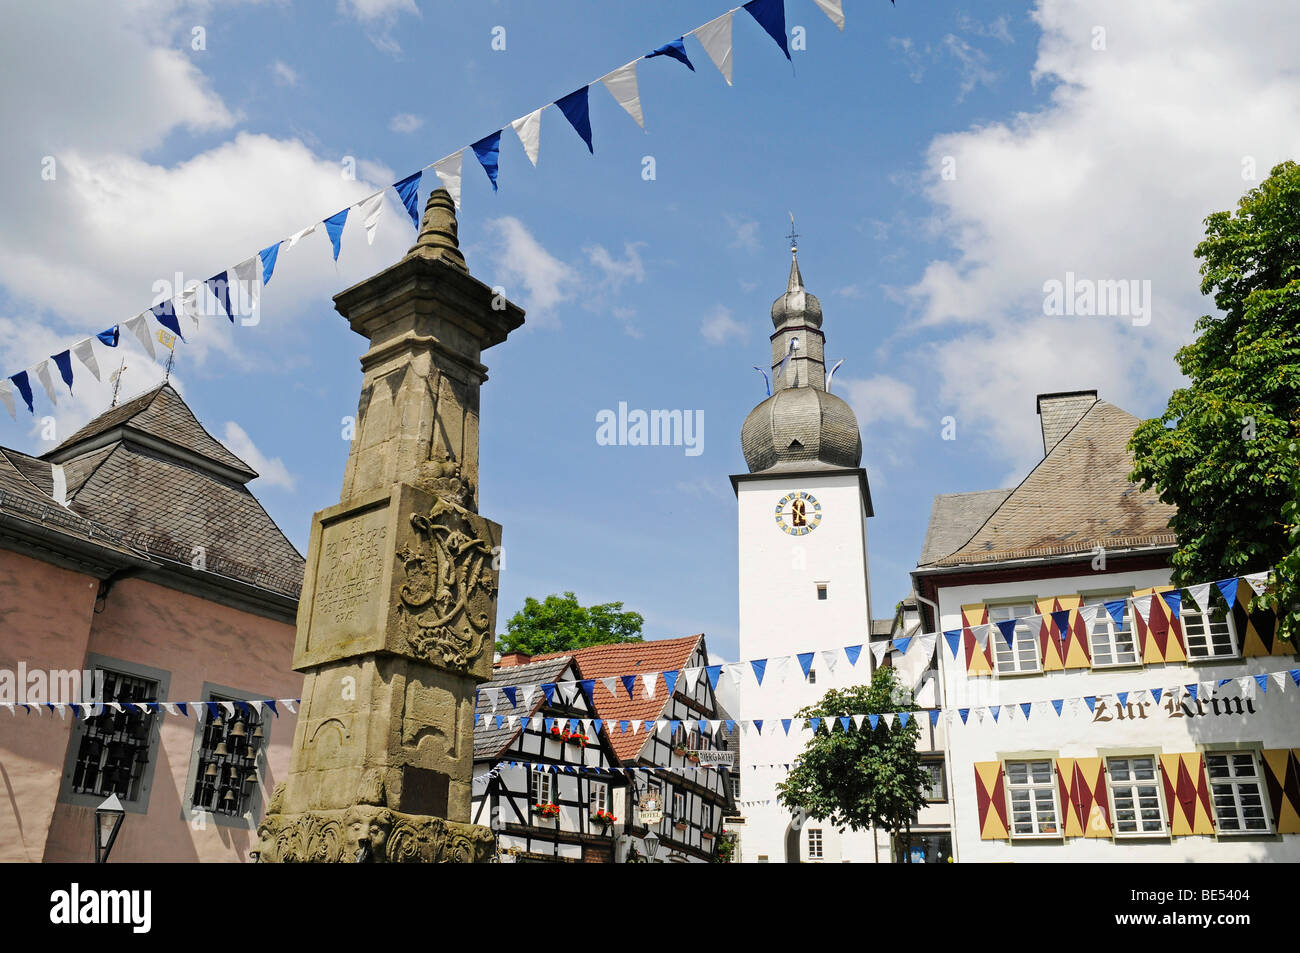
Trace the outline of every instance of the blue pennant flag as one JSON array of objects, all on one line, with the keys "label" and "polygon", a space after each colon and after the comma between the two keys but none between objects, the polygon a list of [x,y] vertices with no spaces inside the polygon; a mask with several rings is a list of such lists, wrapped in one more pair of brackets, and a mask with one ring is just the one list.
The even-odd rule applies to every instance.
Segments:
[{"label": "blue pennant flag", "polygon": [[594,153],[589,112],[588,87],[584,86],[579,89],[557,100],[555,104],[587,145],[589,152]]},{"label": "blue pennant flag", "polygon": [[234,319],[230,302],[230,294],[227,270],[206,280],[205,283],[223,307],[229,319],[233,324]]},{"label": "blue pennant flag", "polygon": [[763,724],[763,720],[753,720],[752,724],[757,732],[760,736]]},{"label": "blue pennant flag", "polygon": [[1258,674],[1253,677],[1261,690],[1266,693],[1268,685],[1268,674]]},{"label": "blue pennant flag", "polygon": [[499,152],[501,134],[501,129],[470,145],[491,181],[494,192],[498,189]]},{"label": "blue pennant flag", "polygon": [[619,729],[622,734],[626,734],[630,726],[630,721],[626,720],[619,720]]},{"label": "blue pennant flag", "polygon": [[1014,634],[1018,619],[1010,619],[997,622],[996,624],[1009,647],[1014,644]]},{"label": "blue pennant flag", "polygon": [[71,708],[74,715],[74,719],[77,719],[81,717],[81,705],[74,703],[69,703],[70,708]]},{"label": "blue pennant flag", "polygon": [[893,640],[893,646],[896,650],[905,654],[912,637],[905,637]]},{"label": "blue pennant flag", "polygon": [[675,735],[678,731],[681,725],[681,721],[673,719],[668,721],[669,728],[671,733]]},{"label": "blue pennant flag", "polygon": [[1124,599],[1105,601],[1104,606],[1114,622],[1116,626],[1122,626],[1127,605],[1127,600]]},{"label": "blue pennant flag", "polygon": [[709,724],[707,720],[703,719],[697,719],[697,726],[701,736],[708,736],[710,732]]},{"label": "blue pennant flag", "polygon": [[806,680],[810,671],[814,653],[798,653],[797,658]]},{"label": "blue pennant flag", "polygon": [[1233,679],[1227,678],[1221,678],[1218,682],[1218,687],[1221,687],[1229,683]]},{"label": "blue pennant flag", "polygon": [[629,699],[632,699],[634,694],[636,679],[636,675],[622,675],[620,680],[628,695]]},{"label": "blue pennant flag", "polygon": [[1126,706],[1129,692],[1125,691],[1125,692],[1117,692],[1117,698],[1120,706]]},{"label": "blue pennant flag", "polygon": [[1184,686],[1187,693],[1194,701],[1198,700],[1198,685],[1195,683]]},{"label": "blue pennant flag", "polygon": [[541,687],[543,691],[548,705],[552,703],[557,687],[555,683],[543,683]]},{"label": "blue pennant flag", "polygon": [[1159,704],[1163,693],[1163,689],[1156,688],[1148,690],[1152,698],[1154,703]]},{"label": "blue pennant flag", "polygon": [[880,720],[880,716],[876,714],[868,714],[868,721],[873,731],[877,728]]},{"label": "blue pennant flag", "polygon": [[680,37],[656,49],[643,58],[647,59],[662,56],[668,56],[677,60],[694,72],[693,66],[687,55],[684,44],[684,37]]},{"label": "blue pennant flag", "polygon": [[779,45],[788,60],[792,58],[787,43],[784,4],[784,0],[752,0],[744,4],[744,8]]},{"label": "blue pennant flag", "polygon": [[850,666],[855,666],[861,652],[862,647],[861,643],[856,645],[846,646],[844,650]]},{"label": "blue pennant flag", "polygon": [[1160,594],[1169,608],[1173,619],[1179,619],[1181,608],[1181,590],[1176,589]]},{"label": "blue pennant flag", "polygon": [[842,716],[838,719],[843,731],[847,733],[849,731],[851,720],[849,716]]},{"label": "blue pennant flag", "polygon": [[172,301],[168,300],[163,302],[151,309],[151,313],[161,325],[184,340],[177,318]]},{"label": "blue pennant flag", "polygon": [[1091,713],[1095,711],[1096,696],[1090,696],[1085,696],[1084,700],[1088,707]]},{"label": "blue pennant flag", "polygon": [[817,732],[822,720],[820,717],[809,718],[809,723],[814,734]]},{"label": "blue pennant flag", "polygon": [[961,629],[955,630],[945,630],[943,634],[949,645],[952,655],[955,659],[958,653],[960,643]]},{"label": "blue pennant flag", "polygon": [[235,704],[239,711],[250,718],[253,714],[251,706],[246,701],[236,700]]},{"label": "blue pennant flag", "polygon": [[649,733],[655,730],[655,722],[652,720],[647,720],[643,722],[643,731]]},{"label": "blue pennant flag", "polygon": [[930,720],[932,728],[936,726],[939,719],[940,713],[938,709],[932,709],[929,713]]},{"label": "blue pennant flag", "polygon": [[751,665],[758,684],[761,685],[765,671],[767,660],[765,659],[751,660]]},{"label": "blue pennant flag", "polygon": [[497,715],[495,719],[496,729],[499,730],[503,727],[505,720],[504,716]]},{"label": "blue pennant flag", "polygon": [[1001,706],[999,705],[997,706],[989,706],[989,710],[991,713],[994,721],[998,723]]},{"label": "blue pennant flag", "polygon": [[963,724],[966,724],[969,716],[970,710],[969,708],[959,708],[958,710]]},{"label": "blue pennant flag", "polygon": [[792,719],[781,719],[785,734],[788,735],[792,721]]},{"label": "blue pennant flag", "polygon": [[1056,626],[1062,641],[1067,640],[1069,633],[1069,617],[1070,609],[1051,611],[1052,619]]},{"label": "blue pennant flag", "polygon": [[1030,702],[1020,703],[1021,709],[1025,719],[1029,719],[1032,706]]},{"label": "blue pennant flag", "polygon": [[706,672],[711,688],[716,690],[721,672],[721,665],[706,665]]},{"label": "blue pennant flag", "polygon": [[578,719],[574,718],[570,718],[567,722],[567,728],[572,733],[577,733],[581,729],[581,725]]},{"label": "blue pennant flag", "polygon": [[669,698],[675,693],[675,685],[678,678],[679,672],[675,670],[671,671],[665,671],[661,673],[666,686]]},{"label": "blue pennant flag", "polygon": [[417,229],[420,225],[418,207],[418,190],[422,175],[422,171],[417,171],[392,185]]},{"label": "blue pennant flag", "polygon": [[1217,581],[1216,585],[1229,607],[1234,606],[1238,585],[1238,579],[1234,576],[1233,578]]},{"label": "blue pennant flag", "polygon": [[[180,711],[183,716],[188,717],[187,703],[177,701],[176,706]],[[273,702],[268,702],[269,706],[278,719],[278,712]]]},{"label": "blue pennant flag", "polygon": [[72,391],[73,377],[71,362],[71,355],[70,350],[64,350],[58,354],[52,355],[52,359],[55,363],[63,380],[68,387],[70,392]]},{"label": "blue pennant flag", "polygon": [[594,701],[593,695],[595,680],[593,679],[582,679],[579,683],[584,696],[590,701]]},{"label": "blue pennant flag", "polygon": [[1051,702],[1059,718],[1062,715],[1063,709],[1063,699],[1053,699]]},{"label": "blue pennant flag", "polygon": [[118,324],[110,328],[100,332],[95,336],[99,341],[106,346],[111,347],[118,347],[120,333]]},{"label": "blue pennant flag", "polygon": [[512,708],[517,707],[517,697],[518,691],[517,687],[510,686],[512,687],[504,687],[502,690],[511,704]]},{"label": "blue pennant flag", "polygon": [[1290,670],[1290,674],[1292,678],[1294,683],[1298,686],[1300,686],[1300,668]]},{"label": "blue pennant flag", "polygon": [[554,725],[555,718],[551,717],[545,717],[544,720],[544,731],[549,734],[551,730]]},{"label": "blue pennant flag", "polygon": [[265,248],[258,253],[262,263],[262,280],[263,286],[267,285],[270,281],[275,268],[278,255],[278,250],[281,243],[277,242],[272,245]]},{"label": "blue pennant flag", "polygon": [[734,733],[734,720],[729,719],[725,719],[723,723],[724,723],[725,729],[728,734]]},{"label": "blue pennant flag", "polygon": [[341,237],[350,209],[346,208],[324,220],[326,231],[333,247],[333,259],[337,261],[341,248]]},{"label": "blue pennant flag", "polygon": [[205,703],[210,717],[216,719],[219,715],[219,708],[218,703],[211,701]]},{"label": "blue pennant flag", "polygon": [[910,712],[903,711],[898,713],[898,722],[901,728],[905,728],[910,720],[911,716]]}]

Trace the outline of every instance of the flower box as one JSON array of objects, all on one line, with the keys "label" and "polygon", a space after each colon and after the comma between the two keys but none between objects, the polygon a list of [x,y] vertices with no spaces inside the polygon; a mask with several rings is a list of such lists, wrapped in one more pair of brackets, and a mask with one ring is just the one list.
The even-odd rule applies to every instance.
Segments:
[{"label": "flower box", "polygon": [[599,810],[591,814],[591,820],[596,823],[600,824],[603,828],[607,828],[611,825],[617,822],[617,817],[607,811]]},{"label": "flower box", "polygon": [[544,819],[558,818],[560,811],[558,805],[551,803],[533,804],[533,813]]}]

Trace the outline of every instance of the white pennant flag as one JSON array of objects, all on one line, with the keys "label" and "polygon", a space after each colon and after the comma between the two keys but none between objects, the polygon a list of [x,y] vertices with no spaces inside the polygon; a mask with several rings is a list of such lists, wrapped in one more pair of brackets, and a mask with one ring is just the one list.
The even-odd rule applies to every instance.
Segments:
[{"label": "white pennant flag", "polygon": [[288,248],[293,248],[299,241],[313,233],[319,223],[309,226],[290,236]]},{"label": "white pennant flag", "polygon": [[1287,678],[1288,677],[1286,672],[1278,672],[1274,673],[1271,673],[1271,678],[1280,691],[1285,691]]},{"label": "white pennant flag", "polygon": [[497,707],[499,690],[494,688],[489,687],[483,692],[488,702],[491,713],[495,714]]},{"label": "white pennant flag", "polygon": [[973,627],[971,630],[979,648],[983,651],[987,649],[991,626],[987,623]]},{"label": "white pennant flag", "polygon": [[699,667],[691,667],[682,670],[687,692],[689,694],[694,692],[697,683],[702,673],[703,669]]},{"label": "white pennant flag", "polygon": [[1085,624],[1085,632],[1091,632],[1100,610],[1104,607],[1096,604],[1090,604],[1080,608],[1079,613]]},{"label": "white pennant flag", "polygon": [[1263,595],[1267,587],[1269,572],[1254,573],[1240,577],[1246,581],[1257,595]]},{"label": "white pennant flag", "polygon": [[523,705],[526,710],[531,710],[533,700],[537,690],[537,684],[531,684],[520,687],[523,693]]},{"label": "white pennant flag", "polygon": [[636,70],[636,60],[604,76],[600,80],[616,101],[637,123],[644,131],[645,125],[638,90]]},{"label": "white pennant flag", "polygon": [[827,671],[833,674],[840,654],[840,650],[828,650],[821,653]]},{"label": "white pennant flag", "polygon": [[769,658],[765,669],[764,684],[779,684],[784,681],[785,676],[792,658],[788,655]]},{"label": "white pennant flag", "polygon": [[234,266],[233,272],[235,279],[239,282],[241,297],[248,303],[248,313],[250,317],[259,302],[262,284],[261,277],[261,262],[260,255],[255,255]]},{"label": "white pennant flag", "polygon": [[48,360],[42,360],[34,369],[37,377],[50,400],[51,404],[57,405],[57,398],[49,371],[48,364]]},{"label": "white pennant flag", "polygon": [[845,19],[842,6],[842,0],[813,0],[816,4],[828,17],[839,30],[843,32],[845,25]]},{"label": "white pennant flag", "polygon": [[280,703],[291,713],[296,714],[297,710],[295,706],[295,699],[279,699]]},{"label": "white pennant flag", "polygon": [[870,644],[870,649],[876,665],[878,667],[882,664],[885,654],[889,651],[891,643],[887,640],[881,640]]},{"label": "white pennant flag", "polygon": [[903,657],[897,664],[897,673],[902,684],[914,693],[933,659],[937,634],[913,636]]},{"label": "white pennant flag", "polygon": [[1150,613],[1152,597],[1151,593],[1140,597],[1133,597],[1131,601],[1136,612],[1144,623],[1147,624]]},{"label": "white pennant flag", "polygon": [[9,381],[6,379],[0,379],[0,401],[5,407],[12,419],[16,420],[16,410]]},{"label": "white pennant flag", "polygon": [[190,319],[196,330],[199,326],[199,321],[201,314],[197,301],[199,282],[193,281],[186,288],[180,297],[181,313]]},{"label": "white pennant flag", "polygon": [[530,113],[511,122],[511,126],[517,134],[526,153],[532,164],[536,167],[538,159],[540,143],[540,119],[544,106]]},{"label": "white pennant flag", "polygon": [[1200,683],[1199,699],[1207,699],[1213,696],[1217,688],[1217,681],[1212,680]]},{"label": "white pennant flag", "polygon": [[106,704],[113,709],[116,713],[120,714],[124,713],[124,709],[121,703],[114,701],[107,701]]},{"label": "white pennant flag", "polygon": [[460,209],[463,149],[451,155],[439,160],[433,164],[433,170],[451,196],[456,208]]},{"label": "white pennant flag", "polygon": [[179,711],[174,703],[168,702],[162,702],[161,705],[168,713],[175,716],[179,716]]},{"label": "white pennant flag", "polygon": [[91,372],[97,381],[102,380],[92,346],[91,339],[87,338],[73,345],[72,352]]},{"label": "white pennant flag", "polygon": [[894,713],[887,713],[881,716],[887,727],[891,728],[895,725],[896,716]]},{"label": "white pennant flag", "polygon": [[1236,683],[1239,690],[1248,697],[1254,697],[1256,689],[1258,685],[1251,676],[1241,676],[1236,679]]},{"label": "white pennant flag", "polygon": [[724,671],[731,679],[734,685],[739,689],[746,667],[743,663],[728,663],[723,666]]},{"label": "white pennant flag", "polygon": [[148,312],[139,315],[125,322],[125,327],[135,335],[149,355],[151,359],[155,358],[155,351],[153,341],[147,321]]},{"label": "white pennant flag", "polygon": [[368,244],[373,244],[379,220],[384,210],[384,194],[381,192],[362,201],[355,206],[362,220],[362,224],[365,230]]},{"label": "white pennant flag", "polygon": [[1209,607],[1208,602],[1211,583],[1204,583],[1188,587],[1188,592],[1192,600],[1196,607],[1203,611],[1208,611]]},{"label": "white pennant flag", "polygon": [[233,702],[229,701],[222,701],[218,703],[225,711],[228,717],[233,718],[235,715],[235,706]]},{"label": "white pennant flag", "polygon": [[630,725],[631,733],[634,735],[636,735],[641,726],[641,719],[636,719],[631,721]]},{"label": "white pennant flag", "polygon": [[618,676],[610,676],[599,679],[609,693],[617,698],[617,692]]},{"label": "white pennant flag", "polygon": [[856,729],[861,730],[862,724],[866,717],[863,713],[851,716]]},{"label": "white pennant flag", "polygon": [[653,699],[655,694],[659,672],[650,672],[648,673],[643,673],[641,677],[644,690],[647,699]]},{"label": "white pennant flag", "polygon": [[16,716],[16,703],[9,702],[7,703],[0,703],[1,704],[8,709],[11,716]]},{"label": "white pennant flag", "polygon": [[732,85],[732,12],[727,12],[691,32],[698,39],[711,59],[724,77],[728,85]]}]

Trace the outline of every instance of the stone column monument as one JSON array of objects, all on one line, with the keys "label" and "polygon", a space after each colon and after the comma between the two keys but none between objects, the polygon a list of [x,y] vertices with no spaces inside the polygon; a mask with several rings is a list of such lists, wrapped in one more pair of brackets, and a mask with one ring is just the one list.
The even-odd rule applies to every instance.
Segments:
[{"label": "stone column monument", "polygon": [[262,862],[483,862],[493,857],[491,831],[469,824],[476,686],[492,676],[501,526],[478,515],[479,386],[487,376],[479,355],[523,324],[523,311],[471,276],[458,246],[454,204],[444,188],[430,194],[417,242],[397,264],[334,297],[336,308],[371,345],[361,361],[364,374],[357,421],[339,503],[314,515],[298,617],[294,666],[305,679],[289,775],[274,791],[259,833],[258,855]]}]

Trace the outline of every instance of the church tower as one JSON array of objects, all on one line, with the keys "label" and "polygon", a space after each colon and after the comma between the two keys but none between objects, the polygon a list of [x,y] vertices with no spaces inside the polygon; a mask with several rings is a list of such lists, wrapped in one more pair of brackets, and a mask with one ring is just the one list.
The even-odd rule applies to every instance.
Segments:
[{"label": "church tower", "polygon": [[[764,722],[760,733],[751,730],[742,741],[740,803],[746,822],[740,839],[742,862],[872,862],[876,856],[871,832],[839,834],[835,826],[793,816],[776,802],[776,784],[785,779],[785,768],[801,751],[810,736],[793,722],[787,736],[780,720],[821,699],[829,688],[869,683],[871,658],[868,648],[870,620],[866,520],[873,513],[857,420],[848,403],[827,390],[821,303],[804,286],[794,244],[787,290],[772,305],[772,395],[755,407],[743,424],[741,441],[748,472],[731,478],[739,505],[739,655],[744,660],[791,658],[784,666],[772,661],[760,681],[748,676],[741,686],[741,717]],[[862,645],[856,665],[847,663],[843,646]],[[797,655],[814,652],[807,675]]]}]

